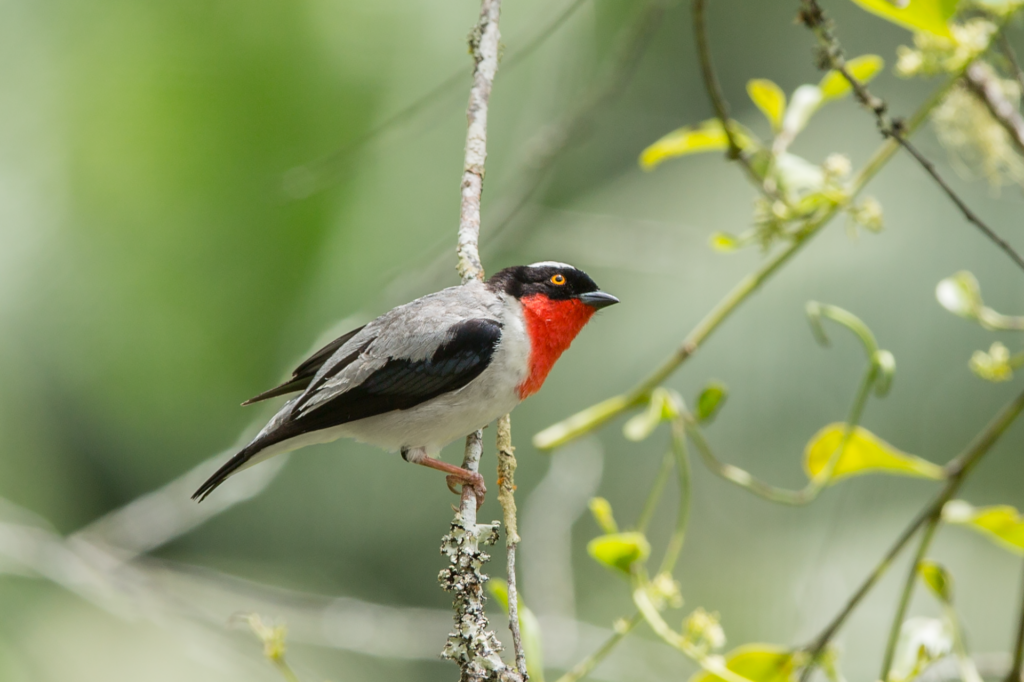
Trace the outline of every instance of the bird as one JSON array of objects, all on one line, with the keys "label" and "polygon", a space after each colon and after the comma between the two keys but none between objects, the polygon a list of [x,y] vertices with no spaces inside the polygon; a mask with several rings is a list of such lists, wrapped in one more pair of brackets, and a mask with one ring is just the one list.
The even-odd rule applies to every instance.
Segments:
[{"label": "bird", "polygon": [[616,297],[605,292],[582,270],[562,262],[546,261],[502,269],[487,280],[450,287],[396,307],[367,324],[337,338],[300,363],[287,381],[244,402],[243,406],[283,395],[298,393],[287,400],[261,431],[202,484],[191,498],[200,502],[232,475],[273,456],[309,445],[347,437],[399,453],[405,460],[444,472],[450,490],[469,485],[481,505],[487,488],[481,475],[436,458],[444,446],[480,429],[505,414],[540,389],[552,367],[597,310],[620,302]]}]

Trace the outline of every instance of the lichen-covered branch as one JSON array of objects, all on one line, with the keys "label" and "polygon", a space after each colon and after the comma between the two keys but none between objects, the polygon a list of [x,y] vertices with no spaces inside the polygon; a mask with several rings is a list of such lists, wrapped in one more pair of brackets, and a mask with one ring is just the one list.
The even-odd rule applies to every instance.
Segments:
[{"label": "lichen-covered branch", "polygon": [[503,510],[503,517],[506,529],[507,579],[509,627],[512,635],[516,669],[524,679],[528,676],[525,656],[520,629],[518,606],[518,595],[515,565],[517,546],[520,540],[517,525],[517,512],[514,494],[515,488],[514,475],[517,465],[512,444],[510,415],[505,415],[497,421],[498,498]]},{"label": "lichen-covered branch", "polygon": [[[451,525],[451,532],[443,538],[441,550],[449,559],[449,565],[438,576],[444,590],[454,592],[454,630],[450,633],[442,655],[460,665],[462,682],[482,682],[486,680],[521,681],[526,675],[505,665],[500,656],[501,646],[489,625],[484,608],[485,598],[483,587],[488,577],[480,571],[489,557],[479,547],[496,542],[499,523],[478,525],[476,492],[467,484],[463,487],[459,510]],[[499,24],[501,0],[482,0],[479,21],[469,35],[469,46],[475,65],[467,110],[467,130],[457,248],[459,273],[464,283],[484,280],[484,272],[479,253],[482,190],[487,149],[487,120],[489,99],[498,65],[500,39]],[[482,449],[482,431],[477,431],[467,436],[463,468],[478,473]],[[516,614],[514,587],[515,540],[514,503],[509,508],[503,500],[507,517],[512,514],[509,551],[510,614]],[[518,619],[512,616],[511,621],[516,648],[517,661],[522,660],[521,670],[526,671],[518,635]],[[506,415],[500,423],[508,437],[505,449],[511,458],[510,423]]]}]

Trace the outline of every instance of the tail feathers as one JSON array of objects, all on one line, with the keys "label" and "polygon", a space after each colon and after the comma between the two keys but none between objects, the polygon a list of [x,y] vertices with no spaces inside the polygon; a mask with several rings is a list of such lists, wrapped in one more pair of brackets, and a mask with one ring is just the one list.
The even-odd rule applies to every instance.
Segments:
[{"label": "tail feathers", "polygon": [[205,481],[193,495],[191,499],[201,502],[215,489],[234,473],[241,468],[254,456],[269,444],[255,441],[241,450],[216,471],[209,479]]}]

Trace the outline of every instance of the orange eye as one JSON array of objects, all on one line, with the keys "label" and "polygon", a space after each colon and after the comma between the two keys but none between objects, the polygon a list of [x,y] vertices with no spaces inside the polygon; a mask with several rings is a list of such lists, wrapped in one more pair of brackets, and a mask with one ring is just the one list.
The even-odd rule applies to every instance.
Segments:
[{"label": "orange eye", "polygon": [[560,286],[566,284],[566,278],[561,274],[556,274],[550,278],[551,283],[555,284]]}]

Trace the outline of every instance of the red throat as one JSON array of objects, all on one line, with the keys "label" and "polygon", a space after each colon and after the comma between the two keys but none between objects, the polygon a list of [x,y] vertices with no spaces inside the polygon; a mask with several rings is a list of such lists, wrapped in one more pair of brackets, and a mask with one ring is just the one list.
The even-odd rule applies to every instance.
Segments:
[{"label": "red throat", "polygon": [[531,343],[531,351],[529,361],[530,372],[527,378],[518,388],[520,398],[524,399],[539,390],[552,367],[594,313],[595,309],[576,299],[554,300],[539,294],[525,297],[520,300],[523,307],[526,327]]}]

